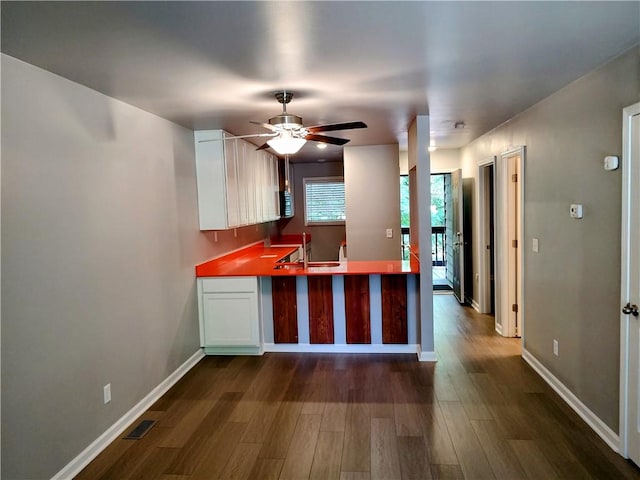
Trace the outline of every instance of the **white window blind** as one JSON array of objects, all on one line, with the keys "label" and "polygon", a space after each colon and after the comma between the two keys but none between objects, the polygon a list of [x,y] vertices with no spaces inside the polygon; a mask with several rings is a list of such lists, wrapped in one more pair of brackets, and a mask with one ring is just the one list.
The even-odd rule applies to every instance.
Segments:
[{"label": "white window blind", "polygon": [[346,218],[345,211],[345,193],[343,177],[316,177],[316,178],[304,178],[305,210],[305,225],[332,224],[343,224]]}]

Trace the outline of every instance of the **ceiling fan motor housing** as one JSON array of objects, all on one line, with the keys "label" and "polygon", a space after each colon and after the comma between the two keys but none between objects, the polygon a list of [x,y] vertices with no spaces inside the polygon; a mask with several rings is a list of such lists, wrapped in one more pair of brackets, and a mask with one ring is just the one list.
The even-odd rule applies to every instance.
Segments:
[{"label": "ceiling fan motor housing", "polygon": [[282,128],[290,130],[297,130],[302,128],[302,118],[296,115],[291,114],[287,113],[283,113],[273,117],[268,120],[269,124]]}]

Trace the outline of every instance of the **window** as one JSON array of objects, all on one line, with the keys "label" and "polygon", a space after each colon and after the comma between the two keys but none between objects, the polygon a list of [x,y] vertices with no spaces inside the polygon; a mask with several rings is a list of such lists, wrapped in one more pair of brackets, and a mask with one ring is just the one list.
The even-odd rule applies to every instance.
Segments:
[{"label": "window", "polygon": [[343,177],[316,177],[314,178],[304,178],[305,225],[344,225],[346,217],[345,210],[345,196],[344,181]]}]

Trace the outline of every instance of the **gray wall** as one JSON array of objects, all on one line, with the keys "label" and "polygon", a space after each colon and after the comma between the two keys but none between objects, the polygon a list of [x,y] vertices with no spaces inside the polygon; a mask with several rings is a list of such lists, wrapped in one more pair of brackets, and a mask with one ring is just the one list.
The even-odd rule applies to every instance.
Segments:
[{"label": "gray wall", "polygon": [[[2,54],[2,434],[2,479],[43,479],[52,477],[199,349],[194,265],[228,250],[262,238],[262,227],[219,233],[217,243],[212,232],[204,234],[197,230],[196,197],[193,132],[150,114]],[[103,385],[111,382],[113,401],[103,406]]]},{"label": "gray wall", "polygon": [[298,234],[304,231],[311,234],[311,259],[315,261],[321,261],[338,260],[339,245],[345,238],[345,225],[325,226],[314,226],[304,227],[304,200],[303,179],[309,177],[343,176],[343,162],[326,162],[324,163],[292,163],[293,175],[294,207],[294,218],[282,220],[278,222],[282,234]]},{"label": "gray wall", "polygon": [[[376,146],[344,147],[344,158],[346,210],[347,255],[349,260],[401,260],[400,206],[399,179],[400,174],[398,145],[380,145]],[[386,231],[389,227],[393,229],[393,239],[386,238]]]},{"label": "gray wall", "polygon": [[[481,137],[462,150],[464,177],[473,177],[477,185],[477,162],[507,150],[511,146],[526,145],[524,228],[524,295],[525,311],[524,326],[525,348],[539,360],[614,431],[618,431],[619,389],[619,354],[621,170],[605,172],[601,163],[605,155],[621,155],[622,133],[622,108],[640,100],[640,49],[634,49],[567,86],[495,130]],[[570,219],[568,212],[570,203],[584,203],[584,219]],[[476,249],[473,266],[474,277],[478,271],[479,241],[475,220],[473,241]],[[559,340],[559,357],[552,354],[552,339]],[[539,238],[539,253],[532,253],[532,238]],[[474,219],[478,212],[476,195]],[[479,297],[474,283],[474,299]]]}]

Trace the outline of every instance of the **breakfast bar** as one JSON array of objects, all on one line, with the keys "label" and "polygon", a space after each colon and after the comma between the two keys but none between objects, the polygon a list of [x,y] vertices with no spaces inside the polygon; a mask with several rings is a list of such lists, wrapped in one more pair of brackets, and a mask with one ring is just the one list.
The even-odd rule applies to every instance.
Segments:
[{"label": "breakfast bar", "polygon": [[288,261],[297,251],[297,247],[270,247],[260,243],[196,266],[201,338],[201,344],[206,354],[261,354],[265,352],[416,353],[418,349],[419,262],[415,259],[403,261],[292,262]]}]

